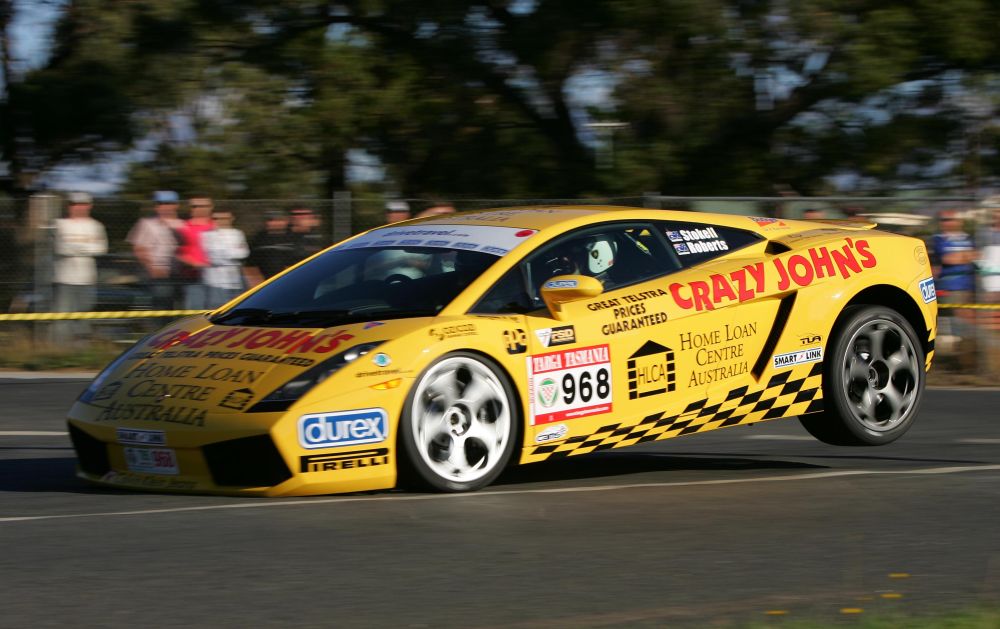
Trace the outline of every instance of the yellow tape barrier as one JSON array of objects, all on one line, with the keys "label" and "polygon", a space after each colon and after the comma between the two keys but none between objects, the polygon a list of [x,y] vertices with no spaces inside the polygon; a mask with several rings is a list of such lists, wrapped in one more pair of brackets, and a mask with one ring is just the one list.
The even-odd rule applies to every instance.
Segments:
[{"label": "yellow tape barrier", "polygon": [[939,303],[937,307],[945,309],[962,309],[985,310],[995,310],[1000,309],[1000,304],[947,304]]},{"label": "yellow tape barrier", "polygon": [[205,313],[205,310],[162,310],[160,311],[118,311],[96,312],[48,313],[30,313],[0,314],[0,321],[48,321],[71,320],[100,319],[126,319],[139,318],[178,317]]}]

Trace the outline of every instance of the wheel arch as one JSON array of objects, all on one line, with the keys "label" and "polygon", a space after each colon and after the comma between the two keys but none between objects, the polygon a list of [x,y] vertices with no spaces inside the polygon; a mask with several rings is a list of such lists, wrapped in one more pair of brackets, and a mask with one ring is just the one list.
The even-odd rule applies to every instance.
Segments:
[{"label": "wheel arch", "polygon": [[887,307],[897,312],[907,320],[919,337],[925,356],[934,348],[930,338],[931,332],[928,328],[924,317],[920,308],[911,295],[896,286],[882,284],[868,287],[859,292],[845,305],[844,309],[856,305],[875,305]]},{"label": "wheel arch", "polygon": [[[514,423],[515,433],[513,440],[518,451],[523,449],[526,429],[525,424],[526,413],[524,407],[524,397],[516,379],[511,374],[502,361],[479,349],[465,347],[463,348],[454,348],[447,350],[428,362],[414,380],[414,388],[419,379],[427,369],[445,356],[457,353],[471,354],[479,357],[488,359],[500,372],[507,380],[516,398],[516,405],[517,417]],[[396,452],[401,452],[402,444],[400,440],[403,432],[397,428],[396,433]],[[519,456],[511,456],[509,465],[518,465]],[[397,427],[403,419],[402,412],[397,420]],[[410,393],[408,391],[405,399],[409,398]],[[404,400],[404,410],[406,405]]]}]

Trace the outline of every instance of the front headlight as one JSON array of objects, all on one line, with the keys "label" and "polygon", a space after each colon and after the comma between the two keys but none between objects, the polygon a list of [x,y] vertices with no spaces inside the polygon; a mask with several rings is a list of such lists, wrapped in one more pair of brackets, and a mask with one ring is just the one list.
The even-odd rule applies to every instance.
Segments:
[{"label": "front headlight", "polygon": [[101,388],[109,377],[129,356],[134,349],[142,346],[153,334],[149,334],[138,341],[123,352],[102,370],[79,396],[76,401],[86,403],[90,403],[94,396]]},{"label": "front headlight", "polygon": [[385,341],[377,341],[354,346],[343,351],[303,372],[285,384],[268,395],[259,402],[250,408],[248,412],[273,412],[285,410],[315,386],[349,363],[368,353],[377,346],[381,345]]}]

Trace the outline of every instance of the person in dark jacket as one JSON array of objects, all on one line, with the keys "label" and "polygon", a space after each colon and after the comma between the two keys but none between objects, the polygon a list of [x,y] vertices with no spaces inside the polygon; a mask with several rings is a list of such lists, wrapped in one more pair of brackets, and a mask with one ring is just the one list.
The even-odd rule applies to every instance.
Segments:
[{"label": "person in dark jacket", "polygon": [[252,287],[275,275],[294,263],[298,261],[296,238],[289,232],[287,215],[279,211],[268,211],[265,216],[265,227],[254,235],[250,243],[250,253],[245,272],[248,285]]}]

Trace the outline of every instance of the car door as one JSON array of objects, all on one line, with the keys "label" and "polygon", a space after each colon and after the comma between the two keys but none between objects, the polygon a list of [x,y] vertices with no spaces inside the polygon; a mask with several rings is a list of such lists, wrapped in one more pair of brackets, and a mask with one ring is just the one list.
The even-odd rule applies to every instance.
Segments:
[{"label": "car door", "polygon": [[789,305],[778,295],[768,293],[766,289],[763,249],[758,256],[729,255],[755,245],[763,246],[765,240],[756,232],[698,222],[663,221],[656,224],[677,254],[683,269],[669,278],[668,290],[679,313],[688,323],[675,339],[678,350],[691,358],[690,370],[683,375],[691,388],[705,387],[709,396],[713,398],[756,385],[771,351],[766,348],[773,344],[773,331],[782,325]]},{"label": "car door", "polygon": [[[542,444],[597,432],[600,428],[651,409],[682,403],[691,394],[678,382],[675,350],[668,345],[670,297],[662,279],[681,266],[663,238],[650,223],[620,222],[577,230],[562,236],[532,254],[493,289],[492,304],[517,303],[525,315],[526,381],[519,383],[527,398],[528,443]],[[540,299],[539,287],[553,276],[583,275],[600,279],[605,291],[597,297],[563,304],[566,317],[556,320]],[[516,301],[510,298],[520,285],[520,296]]]}]

